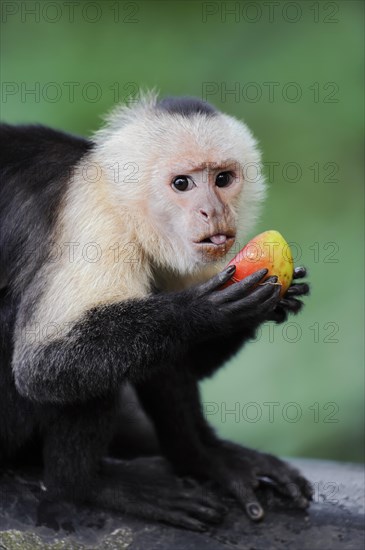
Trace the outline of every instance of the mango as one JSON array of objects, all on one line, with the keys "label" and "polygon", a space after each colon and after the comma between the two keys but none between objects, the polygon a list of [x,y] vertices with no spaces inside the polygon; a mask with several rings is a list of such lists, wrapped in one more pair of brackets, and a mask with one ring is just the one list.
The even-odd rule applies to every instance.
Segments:
[{"label": "mango", "polygon": [[265,268],[269,271],[264,280],[270,276],[276,275],[281,286],[280,296],[283,296],[293,280],[294,265],[291,251],[289,245],[278,231],[274,230],[268,230],[258,235],[248,242],[227,265],[236,265],[236,271],[229,281],[225,283],[224,288],[234,283],[239,281],[258,270]]}]

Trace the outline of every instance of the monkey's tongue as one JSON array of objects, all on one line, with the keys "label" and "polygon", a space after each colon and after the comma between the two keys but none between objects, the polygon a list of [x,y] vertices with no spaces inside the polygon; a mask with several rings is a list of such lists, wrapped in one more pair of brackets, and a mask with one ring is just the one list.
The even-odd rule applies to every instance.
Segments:
[{"label": "monkey's tongue", "polygon": [[211,242],[218,245],[221,244],[225,243],[227,239],[226,235],[221,234],[217,234],[210,237]]}]

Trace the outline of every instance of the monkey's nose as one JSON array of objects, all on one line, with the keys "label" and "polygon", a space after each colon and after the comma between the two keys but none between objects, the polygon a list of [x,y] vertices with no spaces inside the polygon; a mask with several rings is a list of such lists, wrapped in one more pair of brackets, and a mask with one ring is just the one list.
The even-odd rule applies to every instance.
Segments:
[{"label": "monkey's nose", "polygon": [[208,213],[205,210],[201,209],[200,208],[199,212],[202,216],[204,219],[208,219],[209,217]]}]

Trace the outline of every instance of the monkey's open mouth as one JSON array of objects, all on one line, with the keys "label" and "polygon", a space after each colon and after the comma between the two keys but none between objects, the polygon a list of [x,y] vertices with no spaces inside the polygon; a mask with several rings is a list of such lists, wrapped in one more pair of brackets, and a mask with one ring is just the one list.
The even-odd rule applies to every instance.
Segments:
[{"label": "monkey's open mouth", "polygon": [[235,237],[235,235],[231,234],[215,234],[204,238],[197,242],[197,244],[211,244],[219,246],[220,245],[225,245],[232,242],[232,241]]}]

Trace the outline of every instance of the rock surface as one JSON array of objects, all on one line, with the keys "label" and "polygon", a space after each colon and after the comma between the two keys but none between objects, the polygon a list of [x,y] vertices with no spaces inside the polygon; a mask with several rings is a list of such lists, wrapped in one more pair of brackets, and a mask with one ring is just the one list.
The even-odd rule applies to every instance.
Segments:
[{"label": "rock surface", "polygon": [[[45,527],[36,527],[36,511],[41,491],[41,483],[37,472],[20,472],[6,471],[0,478],[0,550],[91,550],[95,549],[116,550],[126,549],[131,550],[272,550],[292,549],[309,550],[361,550],[364,546],[364,470],[361,465],[347,464],[313,460],[291,460],[312,481],[314,488],[314,501],[309,510],[305,512],[287,509],[277,499],[271,500],[264,521],[260,523],[251,523],[234,503],[230,501],[230,510],[223,523],[203,533],[191,532],[161,524],[144,521],[134,518],[110,513],[103,510],[94,510],[70,506],[69,512],[76,530],[70,534],[65,528],[56,532]],[[161,462],[146,458],[135,461],[135,469],[144,468],[149,460],[149,470],[161,467]],[[67,517],[64,524],[67,528]]]}]

